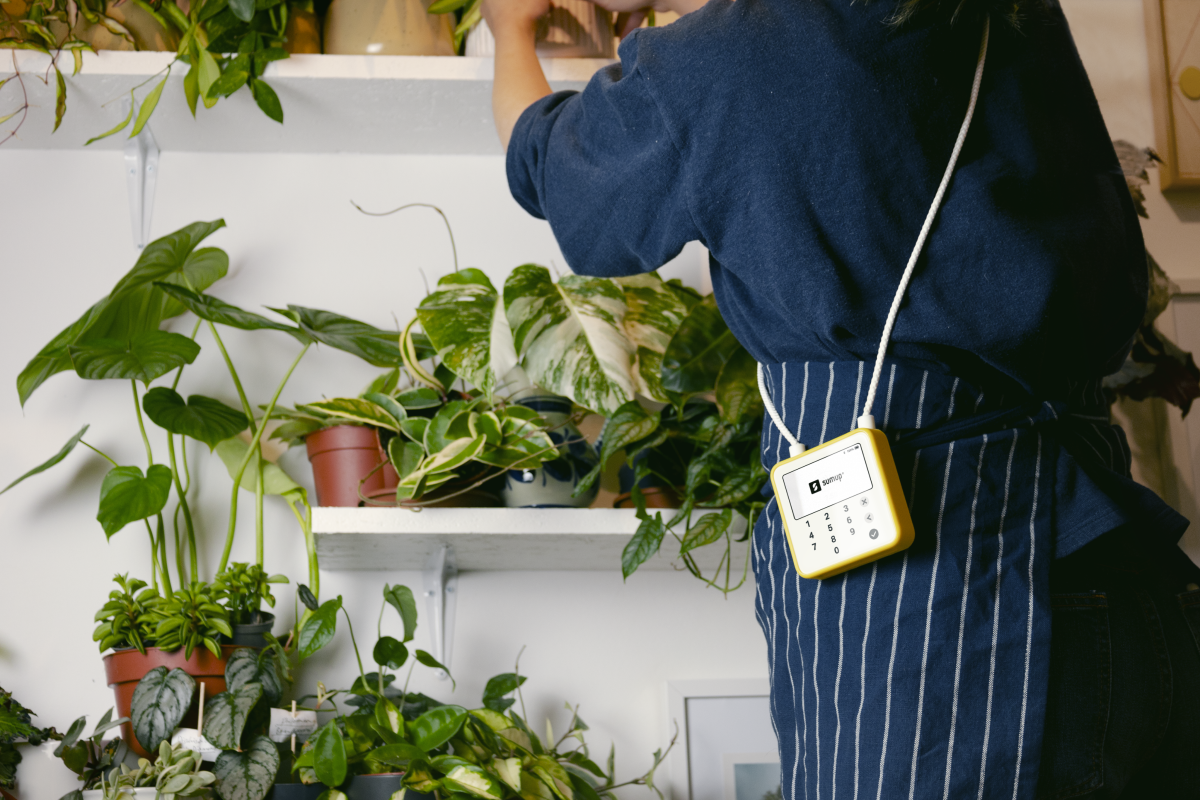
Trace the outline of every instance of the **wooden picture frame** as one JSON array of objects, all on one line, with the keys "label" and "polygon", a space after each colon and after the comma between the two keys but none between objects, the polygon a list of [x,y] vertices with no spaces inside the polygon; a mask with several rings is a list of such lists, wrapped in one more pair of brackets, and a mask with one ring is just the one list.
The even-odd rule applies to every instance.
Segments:
[{"label": "wooden picture frame", "polygon": [[1157,150],[1165,162],[1159,170],[1162,190],[1171,190],[1200,188],[1200,0],[1143,0],[1150,65],[1151,94],[1153,106]]}]

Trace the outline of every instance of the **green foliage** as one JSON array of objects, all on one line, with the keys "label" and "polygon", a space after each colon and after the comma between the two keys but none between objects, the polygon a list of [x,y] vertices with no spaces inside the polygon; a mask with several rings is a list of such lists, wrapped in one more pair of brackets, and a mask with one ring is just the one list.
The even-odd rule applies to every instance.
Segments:
[{"label": "green foliage", "polygon": [[80,441],[90,426],[86,425],[77,433],[52,457],[13,481],[0,491],[1,495],[25,480],[50,468],[59,463],[69,455]]},{"label": "green foliage", "polygon": [[158,648],[169,651],[184,648],[186,658],[190,658],[194,649],[199,646],[205,647],[217,658],[221,657],[220,636],[232,636],[228,610],[217,603],[213,588],[197,581],[165,598],[150,611],[150,618],[155,624],[155,633]]},{"label": "green foliage", "polygon": [[154,588],[147,588],[147,582],[124,575],[115,575],[114,580],[121,589],[111,591],[108,600],[95,615],[94,621],[99,623],[93,633],[93,641],[98,642],[100,651],[132,647],[144,654],[147,646],[153,646],[157,639],[156,630],[157,625],[151,613],[161,601],[159,594]]},{"label": "green foliage", "polygon": [[138,742],[148,752],[155,752],[161,744],[168,741],[191,705],[196,688],[194,679],[182,669],[178,668],[169,671],[165,666],[159,666],[150,671],[139,681],[132,698],[131,713],[134,734]]},{"label": "green foliage", "polygon": [[142,520],[160,514],[168,502],[172,480],[172,471],[164,465],[156,464],[149,467],[145,476],[139,467],[130,466],[114,467],[106,475],[102,482],[99,506],[97,517],[107,537],[111,537],[131,522]]},{"label": "green foliage", "polygon": [[15,789],[16,769],[23,757],[15,745],[23,742],[35,746],[42,744],[45,740],[60,740],[64,737],[52,728],[42,730],[32,724],[32,717],[36,715],[13,698],[11,693],[0,687],[0,789]]},{"label": "green foliage", "polygon": [[223,751],[214,764],[217,790],[223,800],[261,800],[269,793],[279,767],[279,754],[271,740],[265,736],[257,735],[242,752]]},{"label": "green foliage", "polygon": [[201,770],[201,761],[194,752],[179,745],[173,746],[164,740],[157,749],[155,762],[139,757],[136,770],[122,764],[105,777],[102,800],[133,800],[135,796],[134,789],[146,787],[157,789],[156,800],[173,800],[181,798],[208,796],[208,788],[214,784],[216,777],[213,773]]},{"label": "green foliage", "polygon": [[171,433],[189,437],[205,443],[211,451],[219,443],[238,434],[248,426],[249,420],[244,413],[217,400],[200,395],[192,395],[185,401],[181,395],[171,388],[156,387],[149,390],[143,397],[143,408],[146,414],[155,424]]},{"label": "green foliage", "polygon": [[98,788],[124,762],[129,751],[128,746],[122,738],[115,738],[105,743],[103,739],[105,733],[130,720],[126,718],[112,719],[112,709],[109,709],[100,719],[90,737],[82,738],[86,722],[86,717],[80,717],[72,724],[54,752],[55,757],[61,758],[65,766],[78,775],[85,789]]},{"label": "green foliage", "polygon": [[218,574],[212,585],[214,598],[219,602],[223,603],[229,614],[229,622],[234,625],[253,624],[258,621],[258,616],[262,603],[266,602],[269,607],[274,608],[276,602],[270,588],[271,584],[285,584],[289,582],[287,577],[282,575],[268,575],[264,569],[256,564],[234,562],[224,571]]}]

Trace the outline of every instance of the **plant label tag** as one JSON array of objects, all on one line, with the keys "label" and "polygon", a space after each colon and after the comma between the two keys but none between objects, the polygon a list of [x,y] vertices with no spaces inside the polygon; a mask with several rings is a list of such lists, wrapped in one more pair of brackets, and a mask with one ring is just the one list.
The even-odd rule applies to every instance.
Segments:
[{"label": "plant label tag", "polygon": [[796,569],[803,578],[828,578],[907,548],[914,540],[914,529],[886,436],[877,429],[859,428],[774,466],[770,477]]},{"label": "plant label tag", "polygon": [[278,743],[290,742],[292,735],[296,737],[297,744],[304,742],[318,727],[317,712],[310,710],[299,710],[294,712],[284,709],[272,708],[268,735],[271,740]]},{"label": "plant label tag", "polygon": [[215,762],[220,755],[222,751],[213,745],[195,729],[187,728],[179,728],[171,738],[171,745],[179,745],[198,754],[201,760],[207,762]]}]

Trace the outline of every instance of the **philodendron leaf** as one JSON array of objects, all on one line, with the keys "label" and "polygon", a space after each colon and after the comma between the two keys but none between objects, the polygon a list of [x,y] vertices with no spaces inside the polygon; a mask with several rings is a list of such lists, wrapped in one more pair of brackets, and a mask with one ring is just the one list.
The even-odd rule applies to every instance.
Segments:
[{"label": "philodendron leaf", "polygon": [[714,390],[719,375],[725,364],[740,347],[721,315],[713,295],[695,304],[672,338],[664,354],[662,372],[663,387],[669,391],[692,393]]},{"label": "philodendron leaf", "polygon": [[298,638],[298,655],[301,660],[308,658],[325,646],[333,637],[336,632],[336,624],[337,614],[341,607],[342,601],[340,596],[334,600],[326,601],[311,615],[301,628]]},{"label": "philodendron leaf", "polygon": [[739,345],[722,368],[718,376],[715,387],[716,399],[721,419],[726,422],[735,424],[752,415],[760,416],[765,412],[757,382],[757,363],[745,348]]},{"label": "philodendron leaf", "polygon": [[188,436],[206,444],[212,449],[219,443],[236,435],[248,427],[248,419],[244,413],[217,400],[200,395],[191,395],[186,402],[174,389],[159,386],[151,389],[143,396],[143,409],[153,422],[171,433]]},{"label": "philodendron leaf", "polygon": [[108,539],[129,523],[150,517],[162,511],[168,500],[173,476],[171,470],[163,465],[151,465],[144,476],[140,468],[131,466],[116,467],[108,472],[102,482],[97,520],[101,523]]},{"label": "philodendron leaf", "polygon": [[279,323],[258,314],[241,309],[210,295],[196,293],[185,287],[167,283],[155,283],[154,286],[165,292],[187,309],[203,320],[243,330],[254,330],[265,329],[276,330],[290,334],[302,343],[307,343],[311,340],[299,328]]},{"label": "philodendron leaf", "polygon": [[632,349],[621,328],[626,309],[624,293],[618,284],[608,279],[568,276],[555,284],[546,268],[530,264],[516,267],[505,283],[504,298],[507,318],[513,334],[515,348],[531,381],[552,392],[568,397],[588,409],[608,415],[633,397],[634,389],[631,373]]},{"label": "philodendron leaf", "polygon": [[502,298],[485,274],[476,269],[466,269],[443,277],[438,282],[439,290],[426,297],[417,309],[417,317],[442,361],[457,374],[463,377],[489,396],[494,393],[501,379],[517,365],[517,357]]},{"label": "philodendron leaf", "polygon": [[242,752],[224,751],[218,758],[213,769],[216,780],[215,786],[222,800],[263,800],[273,786],[280,763],[279,754],[273,742],[264,735],[255,737],[247,748]]},{"label": "philodendron leaf", "polygon": [[[275,464],[266,461],[263,468],[264,482],[264,493],[268,495],[286,495],[302,488],[290,478],[282,468]],[[232,437],[217,444],[215,451],[225,465],[230,477],[234,477],[238,468],[249,449],[249,443],[238,437]],[[256,491],[257,474],[252,460],[242,475],[241,488],[251,492]]]},{"label": "philodendron leaf", "polygon": [[232,691],[252,682],[260,685],[267,705],[274,706],[279,702],[282,696],[282,689],[273,651],[269,650],[258,651],[252,648],[244,648],[233,651],[227,662],[225,672],[227,690]]},{"label": "philodendron leaf", "polygon": [[414,596],[410,588],[402,585],[389,586],[385,584],[384,593],[385,600],[395,608],[402,620],[404,628],[404,642],[412,641],[417,625],[417,608]]},{"label": "philodendron leaf", "polygon": [[486,685],[482,698],[485,708],[502,714],[515,703],[515,699],[505,697],[514,692],[526,681],[526,677],[513,673],[504,673],[491,678]]},{"label": "philodendron leaf", "polygon": [[680,547],[680,553],[682,554],[717,541],[728,530],[732,520],[732,509],[727,508],[719,513],[713,513],[702,516],[692,527],[687,530]]},{"label": "philodendron leaf", "polygon": [[242,733],[250,713],[263,695],[263,686],[256,682],[249,682],[212,697],[206,706],[204,736],[215,746],[224,750],[240,750]]},{"label": "philodendron leaf", "polygon": [[286,310],[274,309],[298,324],[303,331],[316,341],[359,357],[373,365],[381,367],[394,367],[402,364],[398,333],[383,330],[362,322],[327,311],[289,305]]},{"label": "philodendron leaf", "polygon": [[91,380],[108,379],[138,380],[146,384],[174,369],[192,363],[201,349],[192,339],[180,334],[155,330],[138,334],[127,340],[99,339],[68,347],[72,363],[80,377]]},{"label": "philodendron leaf", "polygon": [[90,426],[86,425],[78,432],[51,458],[17,478],[0,491],[0,496],[26,479],[42,472],[58,464],[70,454],[86,432]]},{"label": "philodendron leaf", "polygon": [[196,222],[152,242],[144,248],[135,266],[114,288],[112,294],[118,296],[134,288],[173,276],[182,271],[187,260],[200,242],[225,225],[223,218],[210,222]]},{"label": "philodendron leaf", "polygon": [[159,666],[150,671],[140,680],[132,698],[131,719],[134,733],[137,740],[147,752],[156,753],[160,743],[169,739],[182,720],[191,704],[196,687],[194,679],[182,669],[177,668],[169,671],[165,666]]},{"label": "philodendron leaf", "polygon": [[467,710],[461,707],[452,705],[444,705],[429,710],[412,722],[409,727],[414,742],[421,750],[428,752],[444,744],[457,734],[468,714]]},{"label": "philodendron leaf", "polygon": [[317,778],[328,787],[339,787],[346,780],[347,760],[344,740],[336,720],[331,720],[318,730],[314,737],[313,747],[314,757],[314,768]]},{"label": "philodendron leaf", "polygon": [[624,291],[627,309],[623,322],[624,333],[635,348],[636,363],[633,372],[636,388],[644,395],[660,402],[670,402],[662,387],[660,373],[662,357],[670,341],[688,314],[688,307],[677,292],[660,278],[655,271],[617,279]]},{"label": "philodendron leaf", "polygon": [[666,531],[660,511],[654,517],[643,520],[634,535],[624,549],[622,556],[622,572],[625,579],[634,573],[641,564],[658,552]]},{"label": "philodendron leaf", "polygon": [[376,664],[398,670],[407,661],[408,651],[404,644],[390,636],[382,636],[377,642],[373,649],[373,659]]},{"label": "philodendron leaf", "polygon": [[370,400],[357,398],[335,398],[306,404],[306,408],[312,408],[328,416],[387,429],[396,432],[400,431],[400,421],[386,408]]}]

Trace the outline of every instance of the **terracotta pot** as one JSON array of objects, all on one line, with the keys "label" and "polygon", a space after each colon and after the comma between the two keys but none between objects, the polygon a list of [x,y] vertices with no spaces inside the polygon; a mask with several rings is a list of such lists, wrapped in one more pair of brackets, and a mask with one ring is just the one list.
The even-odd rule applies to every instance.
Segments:
[{"label": "terracotta pot", "polygon": [[[665,509],[678,509],[681,505],[681,491],[675,488],[665,487],[648,487],[642,489],[646,508]],[[635,508],[636,504],[633,499],[631,492],[625,492],[616,497],[613,504],[613,508]]]},{"label": "terracotta pot", "polygon": [[[110,1],[106,6],[106,14],[128,29],[134,41],[130,42],[122,36],[111,32],[100,24],[90,24],[80,15],[73,29],[74,34],[97,50],[138,51],[175,51],[179,42],[179,36],[177,32],[160,24],[153,14],[129,0],[125,0],[118,5]],[[49,27],[53,34],[62,38],[68,29],[63,23],[51,22]]]},{"label": "terracotta pot", "polygon": [[[130,717],[132,699],[138,683],[148,672],[159,666],[165,666],[169,669],[182,668],[200,684],[204,684],[206,699],[226,690],[225,667],[229,655],[239,648],[233,645],[221,645],[222,657],[218,659],[203,647],[195,648],[190,659],[185,658],[184,649],[169,652],[149,647],[144,655],[135,649],[118,650],[103,658],[108,686],[114,690],[118,717]],[[148,753],[140,745],[133,734],[131,722],[121,725],[122,736],[134,752],[148,758]],[[198,727],[198,697],[181,723],[181,727]]]},{"label": "terracotta pot", "polygon": [[308,456],[312,465],[319,506],[359,507],[359,485],[365,476],[371,475],[362,485],[363,496],[371,497],[393,495],[399,482],[399,477],[383,452],[376,429],[363,426],[342,425],[326,429],[309,435],[305,440]]},{"label": "terracotta pot", "polygon": [[321,44],[321,30],[317,15],[311,10],[296,8],[289,8],[289,15],[286,30],[286,41],[285,48],[289,54],[318,54],[322,53]]},{"label": "terracotta pot", "polygon": [[328,54],[364,55],[404,55],[455,56],[452,14],[429,15],[426,10],[433,0],[334,0],[326,14],[324,32],[324,52]]}]

